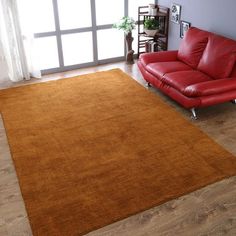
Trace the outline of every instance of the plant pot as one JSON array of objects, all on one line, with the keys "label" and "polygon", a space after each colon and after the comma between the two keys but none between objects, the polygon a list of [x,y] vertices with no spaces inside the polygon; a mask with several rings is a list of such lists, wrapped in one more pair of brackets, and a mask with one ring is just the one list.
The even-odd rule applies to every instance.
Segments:
[{"label": "plant pot", "polygon": [[144,29],[144,31],[148,36],[152,36],[153,37],[158,33],[158,29],[152,30]]}]

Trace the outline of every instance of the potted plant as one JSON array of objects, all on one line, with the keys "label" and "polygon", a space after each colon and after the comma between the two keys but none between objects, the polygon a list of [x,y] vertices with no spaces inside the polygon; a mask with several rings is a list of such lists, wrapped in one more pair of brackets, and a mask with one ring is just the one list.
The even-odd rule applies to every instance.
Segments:
[{"label": "potted plant", "polygon": [[128,64],[133,64],[134,62],[133,58],[134,50],[132,50],[132,43],[133,39],[132,34],[132,30],[135,29],[135,21],[130,17],[123,17],[119,22],[114,24],[113,27],[114,28],[121,30],[123,30],[125,34],[126,44],[127,48],[126,61]]},{"label": "potted plant", "polygon": [[144,32],[149,36],[150,36],[154,37],[157,33],[159,30],[159,21],[157,19],[153,18],[147,18],[146,20],[145,18],[144,25]]}]

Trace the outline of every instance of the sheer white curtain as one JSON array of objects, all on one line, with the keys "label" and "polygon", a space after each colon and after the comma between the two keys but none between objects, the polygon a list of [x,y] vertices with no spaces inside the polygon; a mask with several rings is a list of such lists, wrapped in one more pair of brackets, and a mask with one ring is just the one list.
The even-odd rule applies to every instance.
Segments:
[{"label": "sheer white curtain", "polygon": [[31,53],[32,48],[29,47],[29,43],[24,43],[20,26],[17,4],[16,0],[0,0],[0,44],[1,64],[5,65],[10,80],[16,82],[24,79],[29,80],[31,76],[40,77],[40,71],[32,66]]}]

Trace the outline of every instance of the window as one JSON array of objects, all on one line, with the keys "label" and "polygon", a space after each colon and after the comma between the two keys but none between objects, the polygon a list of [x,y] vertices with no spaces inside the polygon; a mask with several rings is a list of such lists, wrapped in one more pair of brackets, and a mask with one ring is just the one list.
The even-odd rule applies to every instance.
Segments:
[{"label": "window", "polygon": [[[48,73],[67,70],[68,69],[76,69],[82,67],[96,65],[108,59],[119,60],[125,57],[125,48],[124,33],[112,28],[113,23],[117,22],[121,18],[127,14],[137,20],[138,10],[138,6],[150,4],[150,0],[85,0],[81,1],[77,0],[42,0],[38,1],[18,0],[18,5],[23,34],[34,34],[37,54],[38,67],[42,69],[42,73]],[[137,50],[137,31],[133,31],[134,40],[132,49]]]},{"label": "window", "polygon": [[122,0],[95,0],[96,2],[96,19],[97,25],[101,25],[112,24],[117,21],[124,16],[124,1]]},{"label": "window", "polygon": [[62,35],[62,45],[64,58],[64,62],[65,66],[66,66],[85,63],[92,62],[93,60],[93,52],[92,33],[90,32],[85,32],[81,33],[69,34]]},{"label": "window", "polygon": [[58,2],[58,8],[60,25],[60,29],[63,30],[81,28],[87,27],[91,27],[92,26],[91,15],[91,5],[89,0],[82,0],[84,1],[76,0],[57,0]]},{"label": "window", "polygon": [[119,31],[115,29],[106,29],[102,30],[98,30],[97,34],[98,54],[98,58],[99,60],[111,58],[124,56],[124,43],[123,32]]}]

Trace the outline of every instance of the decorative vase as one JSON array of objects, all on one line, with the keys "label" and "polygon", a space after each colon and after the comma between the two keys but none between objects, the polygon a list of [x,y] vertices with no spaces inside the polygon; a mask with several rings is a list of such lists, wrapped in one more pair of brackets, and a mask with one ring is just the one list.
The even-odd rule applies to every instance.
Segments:
[{"label": "decorative vase", "polygon": [[149,4],[149,15],[156,16],[157,14],[157,9],[155,4]]},{"label": "decorative vase", "polygon": [[155,37],[154,36],[158,33],[158,29],[153,30],[149,30],[144,28],[144,32],[149,36]]},{"label": "decorative vase", "polygon": [[132,50],[132,43],[133,41],[132,32],[130,32],[125,35],[126,43],[127,54],[126,55],[126,63],[129,64],[133,64],[134,62],[133,56],[134,52],[134,50]]}]

